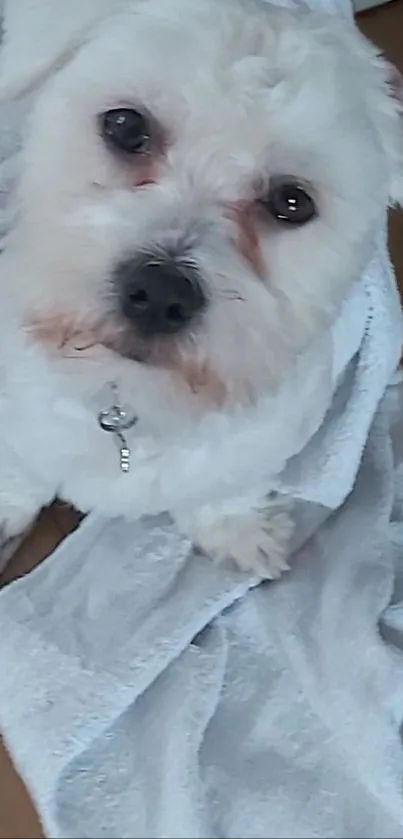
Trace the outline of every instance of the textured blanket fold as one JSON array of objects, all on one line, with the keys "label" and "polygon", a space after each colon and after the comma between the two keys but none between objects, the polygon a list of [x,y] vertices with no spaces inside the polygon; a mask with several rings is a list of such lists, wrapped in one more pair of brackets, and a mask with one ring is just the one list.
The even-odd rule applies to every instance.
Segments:
[{"label": "textured blanket fold", "polygon": [[39,569],[1,593],[0,722],[10,748],[38,806],[48,835],[56,837],[237,837],[320,836],[403,837],[402,752],[400,729],[403,718],[403,613],[401,583],[392,601],[395,567],[403,551],[401,439],[395,437],[401,418],[401,384],[389,389],[373,423],[355,488],[342,509],[330,517],[322,507],[301,506],[299,534],[304,546],[295,552],[293,571],[278,583],[255,587],[255,580],[215,566],[192,554],[188,542],[179,538],[166,518],[132,525],[89,518]]}]

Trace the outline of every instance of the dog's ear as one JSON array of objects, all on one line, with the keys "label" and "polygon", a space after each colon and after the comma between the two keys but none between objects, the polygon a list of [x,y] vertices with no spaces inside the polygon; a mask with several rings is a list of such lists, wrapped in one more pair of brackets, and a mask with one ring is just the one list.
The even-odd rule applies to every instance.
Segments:
[{"label": "dog's ear", "polygon": [[0,53],[0,99],[15,98],[33,88],[72,51],[77,47],[94,25],[125,5],[124,0],[3,0],[3,40]]}]

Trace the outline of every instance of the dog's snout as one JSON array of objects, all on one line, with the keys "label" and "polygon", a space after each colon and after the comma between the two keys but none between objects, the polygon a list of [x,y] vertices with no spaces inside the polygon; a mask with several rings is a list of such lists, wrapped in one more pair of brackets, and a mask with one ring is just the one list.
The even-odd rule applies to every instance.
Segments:
[{"label": "dog's snout", "polygon": [[200,279],[195,269],[179,266],[172,260],[161,262],[151,260],[142,265],[135,263],[126,263],[119,271],[119,278],[121,286],[121,304],[123,313],[133,324],[143,337],[151,337],[178,333],[187,326],[203,309],[206,302]]}]

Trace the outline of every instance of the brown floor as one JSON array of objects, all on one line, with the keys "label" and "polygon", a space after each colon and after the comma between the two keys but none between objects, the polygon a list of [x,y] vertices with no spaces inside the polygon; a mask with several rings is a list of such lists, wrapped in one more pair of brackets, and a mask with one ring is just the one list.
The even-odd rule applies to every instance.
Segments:
[{"label": "brown floor", "polygon": [[[0,743],[0,839],[35,839],[42,836],[37,818],[23,786]],[[0,585],[6,584],[16,577],[23,575],[47,556],[54,548],[77,524],[78,519],[77,514],[60,504],[56,504],[42,515],[34,531],[21,548],[0,579]],[[359,19],[359,24],[364,34],[380,46],[385,52],[389,59],[403,71],[403,0],[396,0],[388,5],[362,14]],[[400,287],[403,293],[403,213],[393,212],[390,221],[390,247]]]}]

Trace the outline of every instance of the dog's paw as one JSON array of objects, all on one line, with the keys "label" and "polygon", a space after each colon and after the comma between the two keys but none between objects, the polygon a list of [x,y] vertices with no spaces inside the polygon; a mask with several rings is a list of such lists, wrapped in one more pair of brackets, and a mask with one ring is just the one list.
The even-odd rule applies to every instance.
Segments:
[{"label": "dog's paw", "polygon": [[217,562],[230,559],[243,571],[252,572],[263,579],[272,580],[280,577],[283,572],[289,569],[288,559],[290,539],[293,529],[293,522],[288,512],[277,504],[268,502],[267,506],[234,515],[224,515],[210,520],[207,527],[206,516],[188,522],[186,532],[197,548]]}]

